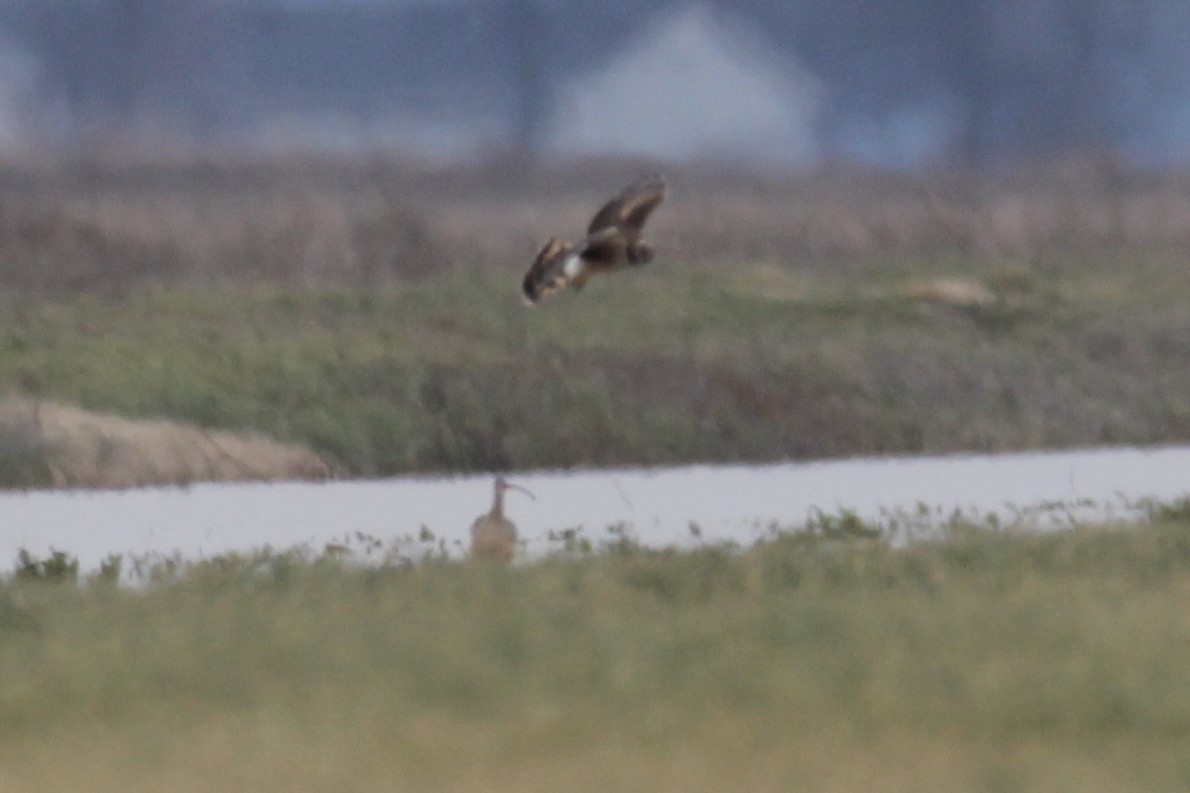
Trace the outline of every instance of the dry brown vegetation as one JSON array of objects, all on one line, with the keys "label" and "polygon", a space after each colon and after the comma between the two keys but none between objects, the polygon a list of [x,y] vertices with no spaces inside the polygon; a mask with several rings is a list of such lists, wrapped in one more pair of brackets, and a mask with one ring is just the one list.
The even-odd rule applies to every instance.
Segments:
[{"label": "dry brown vegetation", "polygon": [[[293,285],[358,284],[422,277],[459,265],[519,268],[545,235],[578,235],[593,209],[625,181],[653,165],[627,161],[536,165],[500,159],[466,169],[432,170],[386,160],[356,161],[295,160],[243,161],[230,159],[143,163],[97,159],[49,166],[9,167],[0,180],[0,285],[11,289],[113,291],[151,282],[269,281]],[[1086,159],[1001,176],[928,171],[914,175],[831,167],[809,173],[769,175],[694,166],[670,166],[672,198],[656,219],[652,233],[669,258],[692,263],[774,262],[835,267],[867,258],[958,255],[997,259],[1142,246],[1190,244],[1190,175],[1131,171],[1108,159]]]}]

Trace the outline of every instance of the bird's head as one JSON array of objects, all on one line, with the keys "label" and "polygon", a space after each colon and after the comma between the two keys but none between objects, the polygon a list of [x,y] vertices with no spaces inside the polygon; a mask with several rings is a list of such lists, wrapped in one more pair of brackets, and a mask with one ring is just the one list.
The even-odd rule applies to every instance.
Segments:
[{"label": "bird's head", "polygon": [[498,495],[501,496],[508,490],[516,490],[527,495],[535,501],[535,495],[525,488],[519,485],[509,482],[503,477],[498,477],[495,481],[495,488]]}]

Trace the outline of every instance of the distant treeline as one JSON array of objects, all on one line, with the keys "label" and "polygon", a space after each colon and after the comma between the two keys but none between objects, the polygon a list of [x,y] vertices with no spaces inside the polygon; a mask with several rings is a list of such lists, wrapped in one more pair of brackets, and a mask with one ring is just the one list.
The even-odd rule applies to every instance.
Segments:
[{"label": "distant treeline", "polygon": [[[14,56],[2,59],[0,70],[21,75],[23,119],[37,122],[37,138],[71,144],[138,130],[181,133],[193,140],[221,140],[275,118],[333,117],[349,124],[395,117],[417,117],[436,129],[489,129],[493,146],[536,151],[548,147],[548,122],[563,87],[649,36],[659,18],[691,4],[689,0],[589,3],[566,0],[471,0],[459,3],[244,0],[9,0],[0,7],[0,39]],[[746,46],[770,50],[777,61],[806,71],[822,84],[821,103],[815,112],[817,148],[825,157],[849,155],[857,139],[904,119],[900,134],[920,136],[941,156],[971,164],[1089,149],[1122,149],[1156,161],[1186,153],[1188,120],[1177,112],[1190,82],[1190,5],[1178,0],[1032,0],[1027,3],[990,3],[985,0],[716,0],[706,0],[703,6],[726,26],[747,32]]]}]

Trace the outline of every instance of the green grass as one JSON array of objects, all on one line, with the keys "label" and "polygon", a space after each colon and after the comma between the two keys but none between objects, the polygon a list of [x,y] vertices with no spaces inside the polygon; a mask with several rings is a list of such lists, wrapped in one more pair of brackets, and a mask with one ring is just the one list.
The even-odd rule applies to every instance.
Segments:
[{"label": "green grass", "polygon": [[[771,266],[722,268],[663,261],[527,310],[518,303],[515,274],[501,268],[447,271],[414,282],[378,287],[141,288],[120,296],[7,296],[0,303],[0,386],[132,416],[164,416],[221,428],[250,429],[310,445],[352,475],[640,463],[785,459],[876,453],[1019,449],[1106,443],[1176,442],[1189,439],[1190,327],[1184,307],[1190,292],[1190,272],[1170,254],[1138,251],[1029,264],[952,259],[875,262],[837,274],[812,274],[788,266],[777,271],[797,287],[793,296],[771,288]],[[905,283],[939,275],[981,278],[999,295],[994,305],[965,307],[923,303],[899,295]]]},{"label": "green grass", "polygon": [[958,529],[945,539],[896,550],[858,530],[776,537],[744,553],[707,547],[687,552],[653,552],[622,545],[594,556],[550,559],[508,570],[441,561],[354,569],[333,556],[274,552],[159,568],[139,589],[115,588],[106,579],[75,584],[66,558],[49,565],[28,559],[0,587],[0,742],[0,787],[9,792],[78,788],[96,791],[185,790],[736,790],[1173,791],[1190,784],[1190,529],[1183,504],[1155,510],[1152,523],[1133,529],[1088,529],[1041,535]]}]

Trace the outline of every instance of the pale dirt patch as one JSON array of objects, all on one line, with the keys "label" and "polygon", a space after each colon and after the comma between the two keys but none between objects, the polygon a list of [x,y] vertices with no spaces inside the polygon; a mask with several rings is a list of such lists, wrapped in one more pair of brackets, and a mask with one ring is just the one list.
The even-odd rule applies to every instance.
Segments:
[{"label": "pale dirt patch", "polygon": [[909,282],[900,291],[904,296],[914,300],[937,303],[957,307],[965,308],[990,305],[996,303],[998,299],[997,294],[987,285],[979,279],[956,277],[938,277],[929,279]]},{"label": "pale dirt patch", "polygon": [[0,430],[6,443],[23,445],[30,454],[41,455],[53,486],[65,488],[118,488],[209,481],[281,480],[318,480],[330,477],[331,468],[316,452],[302,445],[275,441],[259,434],[210,431],[197,426],[166,420],[136,420],[23,397],[10,397],[0,402]]}]

